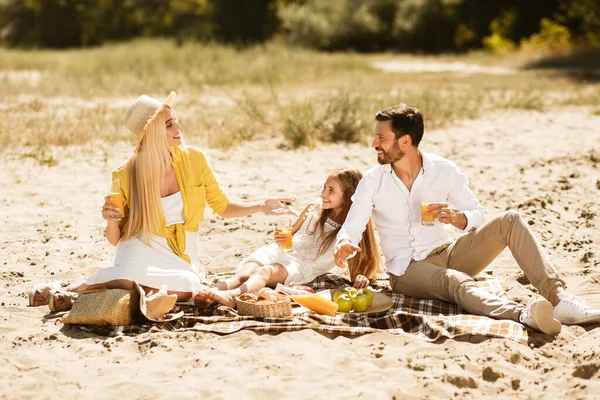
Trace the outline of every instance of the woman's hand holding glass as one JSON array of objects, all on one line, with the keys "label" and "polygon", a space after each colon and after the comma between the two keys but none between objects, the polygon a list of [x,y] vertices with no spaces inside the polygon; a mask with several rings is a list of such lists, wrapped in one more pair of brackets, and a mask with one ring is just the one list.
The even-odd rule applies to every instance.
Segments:
[{"label": "woman's hand holding glass", "polygon": [[112,204],[112,197],[109,195],[104,197],[105,203],[102,209],[102,217],[108,222],[115,222],[123,218],[125,216],[120,211],[119,207]]}]

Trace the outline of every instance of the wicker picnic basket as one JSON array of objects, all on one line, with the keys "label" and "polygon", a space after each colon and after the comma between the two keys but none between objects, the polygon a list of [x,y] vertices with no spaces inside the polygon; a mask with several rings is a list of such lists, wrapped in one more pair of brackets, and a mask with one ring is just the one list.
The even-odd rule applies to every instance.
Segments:
[{"label": "wicker picnic basket", "polygon": [[238,314],[257,317],[283,317],[290,316],[292,312],[291,300],[288,298],[269,304],[259,304],[238,299],[237,297],[236,302]]}]

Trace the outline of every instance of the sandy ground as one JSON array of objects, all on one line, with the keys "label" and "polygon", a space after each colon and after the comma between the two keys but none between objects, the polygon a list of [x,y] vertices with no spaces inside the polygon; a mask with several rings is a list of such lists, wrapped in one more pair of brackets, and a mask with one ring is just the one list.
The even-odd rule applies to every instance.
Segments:
[{"label": "sandy ground", "polygon": [[[506,340],[474,338],[470,340],[428,343],[409,335],[391,335],[384,332],[354,338],[325,336],[309,330],[275,335],[261,335],[246,331],[227,336],[193,332],[149,333],[133,337],[104,338],[74,330],[61,331],[61,326],[40,321],[47,308],[27,308],[27,293],[33,284],[55,279],[77,280],[110,263],[114,249],[103,240],[100,210],[110,171],[125,159],[130,149],[124,145],[101,144],[54,149],[44,154],[32,149],[5,150],[1,155],[0,184],[0,256],[2,284],[0,288],[0,398],[117,398],[290,398],[489,398],[600,398],[600,326],[565,327],[556,339],[534,334],[529,346]],[[600,118],[586,108],[568,108],[543,113],[508,110],[427,134],[421,148],[453,159],[471,178],[471,185],[490,215],[512,207],[521,211],[536,231],[572,290],[600,308],[600,257],[598,253],[600,202]],[[341,166],[353,166],[365,171],[376,159],[368,144],[329,145],[310,150],[283,151],[276,140],[249,143],[229,151],[206,151],[230,198],[256,200],[266,195],[292,194],[297,199],[294,205],[298,210],[316,197],[328,170]],[[213,276],[230,272],[239,260],[257,246],[269,241],[276,218],[260,215],[226,221],[214,216],[208,211],[200,230],[202,260]],[[510,285],[509,295],[525,303],[534,290],[522,277],[509,252],[504,252],[485,272],[501,278]]]},{"label": "sandy ground", "polygon": [[441,63],[435,62],[431,62],[399,60],[383,60],[371,63],[374,67],[387,72],[414,73],[430,72],[439,73],[450,72],[464,74],[475,74],[502,75],[510,75],[520,72],[515,68],[493,67],[484,66],[459,62],[448,63],[448,62]]}]

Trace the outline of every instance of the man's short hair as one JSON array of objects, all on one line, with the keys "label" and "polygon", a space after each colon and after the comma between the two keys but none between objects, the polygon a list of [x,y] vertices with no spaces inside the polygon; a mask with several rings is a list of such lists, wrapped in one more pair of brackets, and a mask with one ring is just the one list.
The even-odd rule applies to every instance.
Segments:
[{"label": "man's short hair", "polygon": [[423,136],[424,130],[423,118],[421,112],[416,108],[410,107],[403,103],[379,110],[374,117],[378,121],[386,121],[391,120],[392,130],[394,132],[396,140],[405,135],[410,135],[413,145],[417,148]]}]

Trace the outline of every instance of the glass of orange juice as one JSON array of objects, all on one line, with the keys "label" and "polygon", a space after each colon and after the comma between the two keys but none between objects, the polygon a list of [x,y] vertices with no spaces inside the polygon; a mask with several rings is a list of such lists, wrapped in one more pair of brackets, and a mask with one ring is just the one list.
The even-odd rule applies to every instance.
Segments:
[{"label": "glass of orange juice", "polygon": [[426,213],[428,210],[429,205],[436,202],[435,196],[435,192],[431,189],[425,189],[420,190],[421,198],[421,209],[422,225],[427,226],[433,226],[435,223],[435,215],[427,215]]},{"label": "glass of orange juice", "polygon": [[280,218],[277,224],[277,228],[280,232],[286,236],[286,238],[284,242],[280,244],[280,248],[285,252],[290,252],[293,250],[292,229],[292,224],[290,218]]},{"label": "glass of orange juice", "polygon": [[109,203],[119,208],[119,211],[123,216],[124,212],[124,197],[121,188],[120,179],[113,179],[112,181],[109,195],[110,195],[111,199]]}]

